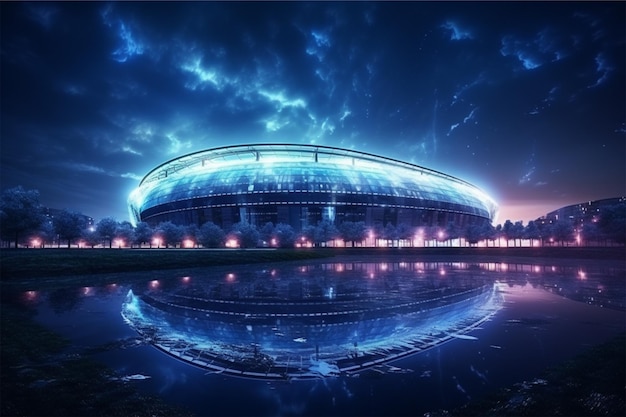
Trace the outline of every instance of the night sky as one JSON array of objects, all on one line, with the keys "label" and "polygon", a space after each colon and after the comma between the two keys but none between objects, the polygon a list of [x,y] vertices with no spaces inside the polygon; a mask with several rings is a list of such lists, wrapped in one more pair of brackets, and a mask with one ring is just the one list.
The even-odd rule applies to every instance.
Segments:
[{"label": "night sky", "polygon": [[529,221],[563,205],[626,195],[626,2],[603,3],[564,2],[396,3],[353,2],[209,3],[1,3],[1,189],[17,186],[39,190],[42,205],[79,211],[98,219],[109,216],[128,221],[126,199],[143,175],[162,162],[193,151],[235,144],[270,142],[325,145],[348,148],[408,161],[462,178],[486,190],[502,207],[496,224],[507,219]]}]

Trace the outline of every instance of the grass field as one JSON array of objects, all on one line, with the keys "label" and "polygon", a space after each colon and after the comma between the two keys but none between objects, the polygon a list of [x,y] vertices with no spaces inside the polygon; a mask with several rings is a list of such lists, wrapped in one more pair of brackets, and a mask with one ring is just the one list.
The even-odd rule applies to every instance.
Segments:
[{"label": "grass field", "polygon": [[23,280],[33,278],[129,272],[176,269],[241,264],[261,263],[314,259],[333,255],[327,250],[274,250],[270,249],[248,250],[212,250],[190,249],[16,249],[0,250],[0,276],[2,281],[6,282],[17,279]]},{"label": "grass field", "polygon": [[10,282],[17,279],[26,280],[34,278],[146,271],[175,269],[242,264],[264,263],[313,259],[337,256],[355,256],[369,259],[374,256],[397,256],[415,259],[433,257],[479,257],[481,261],[506,262],[513,258],[556,259],[611,260],[626,260],[626,251],[623,247],[595,248],[561,247],[527,248],[444,248],[320,248],[298,249],[254,249],[246,250],[224,249],[210,250],[200,249],[0,249],[0,279],[4,282]]}]

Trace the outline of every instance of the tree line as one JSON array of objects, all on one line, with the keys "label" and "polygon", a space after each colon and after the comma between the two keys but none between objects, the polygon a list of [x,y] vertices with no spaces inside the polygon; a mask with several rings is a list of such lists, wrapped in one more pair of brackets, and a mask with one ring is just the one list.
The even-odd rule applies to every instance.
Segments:
[{"label": "tree line", "polygon": [[260,227],[243,222],[236,223],[226,230],[211,222],[200,225],[180,226],[168,221],[152,226],[142,221],[135,226],[126,221],[119,222],[111,217],[104,218],[95,224],[88,224],[86,215],[62,209],[51,217],[46,216],[40,203],[38,191],[15,187],[4,191],[1,196],[0,207],[0,234],[2,241],[13,246],[43,246],[118,247],[203,247],[207,248],[234,247],[248,248],[262,246],[287,248],[297,246],[328,246],[339,240],[354,246],[434,246],[447,245],[474,246],[482,242],[487,246],[502,246],[502,240],[506,246],[521,246],[524,240],[533,245],[591,245],[624,244],[626,240],[626,203],[604,208],[594,221],[575,226],[571,221],[564,219],[553,221],[529,221],[525,226],[522,221],[513,222],[509,220],[494,227],[490,223],[470,224],[464,227],[451,223],[444,227],[436,226],[412,227],[403,223],[396,225],[390,224],[367,227],[364,222],[345,221],[337,225],[327,220],[306,227],[300,232],[296,232],[291,225],[282,223],[267,223]]}]

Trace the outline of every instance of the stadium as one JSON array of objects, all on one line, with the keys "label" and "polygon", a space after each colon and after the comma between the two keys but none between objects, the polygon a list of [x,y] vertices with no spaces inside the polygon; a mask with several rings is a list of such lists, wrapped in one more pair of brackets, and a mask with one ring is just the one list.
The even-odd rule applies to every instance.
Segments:
[{"label": "stadium", "polygon": [[181,225],[201,225],[210,221],[225,229],[241,221],[260,227],[268,222],[289,224],[297,231],[325,220],[340,224],[345,221],[364,222],[366,226],[404,224],[411,227],[456,225],[463,227],[468,225],[493,221],[498,207],[486,193],[469,183],[454,177],[413,164],[364,152],[325,146],[280,144],[250,144],[215,148],[184,155],[161,164],[148,173],[129,197],[129,210],[132,223],[144,222],[153,225],[166,221]]}]

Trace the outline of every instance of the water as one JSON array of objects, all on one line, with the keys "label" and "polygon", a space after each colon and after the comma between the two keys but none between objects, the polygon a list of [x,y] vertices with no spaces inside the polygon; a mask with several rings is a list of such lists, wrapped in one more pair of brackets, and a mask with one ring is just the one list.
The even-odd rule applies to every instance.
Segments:
[{"label": "water", "polygon": [[[146,376],[131,383],[144,392],[160,395],[169,402],[182,405],[201,415],[414,415],[438,408],[453,408],[503,386],[539,377],[541,372],[626,329],[624,310],[626,299],[624,264],[611,262],[540,264],[513,264],[470,262],[413,262],[389,259],[335,258],[323,261],[177,271],[113,276],[108,286],[69,288],[47,291],[31,290],[14,296],[37,312],[36,320],[72,340],[72,349],[79,352],[101,346],[93,358],[106,364],[123,376]],[[214,354],[210,358],[217,367],[182,360],[146,342],[164,341],[164,337],[181,340]],[[137,330],[137,319],[125,320],[121,313],[131,302],[139,306],[144,326],[147,320],[161,338],[151,339]],[[233,355],[224,346],[242,350],[235,368],[254,371],[255,378],[243,378],[230,375],[223,357]],[[271,371],[241,367],[243,361],[263,354],[279,364]],[[337,365],[342,374],[331,376],[324,364]],[[411,346],[420,348],[418,353],[407,356]],[[448,302],[431,301],[449,294]],[[331,317],[316,314],[325,311],[337,313]],[[184,306],[195,306],[195,317]],[[280,377],[266,378],[258,374],[276,374]],[[388,362],[395,352],[400,359]]]}]

